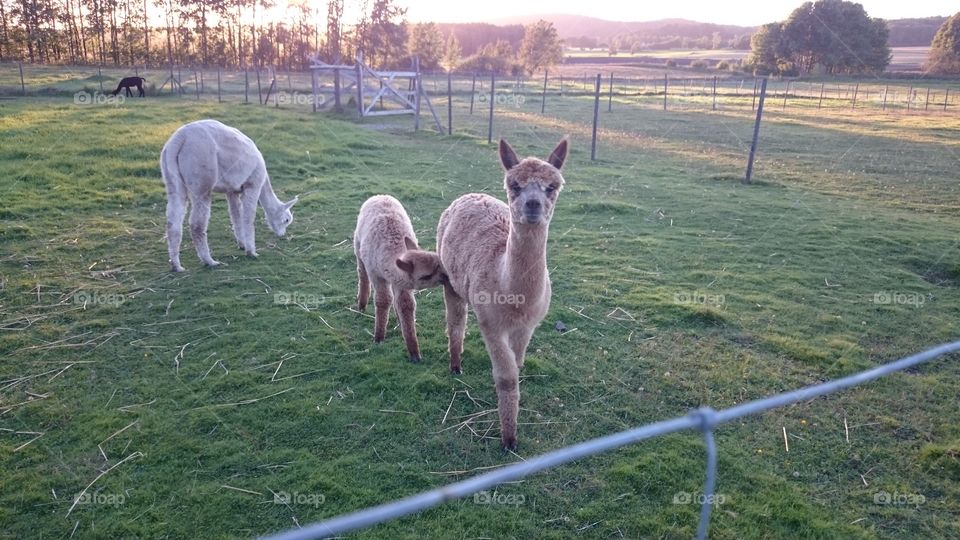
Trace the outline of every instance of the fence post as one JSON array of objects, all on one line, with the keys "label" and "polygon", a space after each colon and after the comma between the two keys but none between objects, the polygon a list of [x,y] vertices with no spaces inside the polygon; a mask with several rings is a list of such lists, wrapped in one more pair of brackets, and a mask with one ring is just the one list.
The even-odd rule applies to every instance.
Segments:
[{"label": "fence post", "polygon": [[614,75],[612,71],[610,74],[609,84],[608,101],[608,112],[612,112],[612,107],[613,85],[613,81]]},{"label": "fence post", "polygon": [[103,88],[102,73],[101,68],[102,67],[98,66],[98,78],[100,93],[103,94]]},{"label": "fence post", "polygon": [[263,100],[261,83],[260,70],[258,65],[256,68],[256,75],[258,90],[258,102],[261,106],[263,104]]},{"label": "fence post", "polygon": [[447,105],[448,119],[448,135],[452,135],[452,76],[450,71],[448,71],[447,76],[447,93],[448,101]]},{"label": "fence post", "polygon": [[195,90],[196,100],[200,100],[200,88],[198,80],[198,73],[195,69],[194,73],[195,83]]},{"label": "fence post", "polygon": [[547,88],[548,80],[548,71],[549,70],[545,69],[544,81],[542,94],[541,109],[541,114],[544,114],[545,110],[545,104]]},{"label": "fence post", "polygon": [[713,78],[712,97],[713,101],[712,102],[712,110],[716,110],[717,87],[717,76],[714,76]]},{"label": "fence post", "polygon": [[885,111],[887,100],[887,96],[889,89],[889,85],[886,85],[884,91],[882,106],[882,110]]},{"label": "fence post", "polygon": [[945,93],[945,97],[943,107],[943,111],[946,112],[947,110],[948,103],[949,97],[949,87],[947,87]]},{"label": "fence post", "polygon": [[752,141],[749,154],[747,167],[744,184],[752,184],[753,167],[758,141],[766,90],[767,84],[767,79],[765,76],[760,83],[760,97],[756,115]]},{"label": "fence post", "polygon": [[[415,56],[413,61],[415,73],[415,111],[414,128],[415,132],[419,130],[420,122],[420,116],[422,93],[422,76],[419,63],[419,57]],[[359,87],[360,81],[358,77],[358,89]],[[358,72],[359,70],[359,62],[358,64]]]},{"label": "fence post", "polygon": [[318,77],[316,70],[311,70],[311,88],[313,97],[312,102],[312,112],[316,113],[318,109],[319,94]]},{"label": "fence post", "polygon": [[928,87],[926,94],[924,110],[925,112],[928,110],[930,94],[930,88]]},{"label": "fence post", "polygon": [[852,100],[852,109],[855,109],[856,103],[859,87],[859,82],[857,82],[855,88]]},{"label": "fence post", "polygon": [[600,94],[602,79],[602,74],[598,73],[596,77],[594,99],[592,135],[591,150],[591,160],[595,160],[596,158],[597,134]]},{"label": "fence post", "polygon": [[664,78],[664,93],[663,110],[666,111],[667,109],[668,85],[668,74],[665,73]]},{"label": "fence post", "polygon": [[494,116],[495,87],[495,72],[491,71],[490,96],[490,102],[488,122],[488,144],[492,143],[493,120]]},{"label": "fence post", "polygon": [[559,96],[562,97],[564,92],[564,79],[562,73],[561,73],[560,77],[560,81]]},{"label": "fence post", "polygon": [[205,93],[204,74],[204,73],[201,67],[201,70],[199,71],[200,81],[200,90],[199,90],[201,94]]},{"label": "fence post", "polygon": [[913,95],[913,85],[911,85],[908,91],[907,98],[907,111],[909,112],[911,107]]},{"label": "fence post", "polygon": [[245,87],[244,85],[244,103],[247,104],[249,103],[249,74],[248,69],[244,66]]},{"label": "fence post", "polygon": [[24,76],[23,71],[22,62],[18,62],[21,85],[21,94],[25,96],[26,95],[25,88]]},{"label": "fence post", "polygon": [[178,65],[177,70],[177,83],[179,92],[181,95],[185,93],[183,89],[182,82],[183,79],[182,76],[181,66]]},{"label": "fence post", "polygon": [[[362,75],[363,56],[361,52],[356,59],[356,68],[357,104],[358,120],[362,120],[364,107],[363,102],[363,90]],[[418,102],[421,90],[422,77],[419,66],[418,58],[415,62],[417,82]],[[415,122],[415,131],[419,126],[419,107],[417,107]]]},{"label": "fence post", "polygon": [[751,109],[752,111],[756,109],[757,90],[758,90],[759,79],[755,78],[753,88],[753,93]]},{"label": "fence post", "polygon": [[474,103],[476,88],[476,79],[477,77],[475,72],[472,76],[471,90],[470,95],[470,101],[469,114],[472,115],[474,107]]},{"label": "fence post", "polygon": [[222,103],[221,81],[221,69],[218,65],[217,72],[217,89],[218,103]]},{"label": "fence post", "polygon": [[824,84],[822,81],[821,85],[820,96],[818,103],[818,110],[820,110],[821,109],[824,93],[825,82]]}]

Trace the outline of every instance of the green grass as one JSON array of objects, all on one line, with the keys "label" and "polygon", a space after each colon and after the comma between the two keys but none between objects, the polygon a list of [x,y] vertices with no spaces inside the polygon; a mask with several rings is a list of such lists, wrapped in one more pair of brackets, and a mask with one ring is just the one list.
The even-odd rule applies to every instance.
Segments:
[{"label": "green grass", "polygon": [[[520,459],[498,449],[498,426],[484,415],[468,428],[449,429],[465,416],[495,407],[489,363],[474,321],[470,321],[462,377],[447,373],[442,298],[438,289],[419,294],[419,331],[425,362],[410,366],[394,325],[382,347],[371,343],[372,320],[349,310],[356,286],[350,238],[359,204],[373,193],[393,193],[405,203],[423,245],[433,246],[438,215],[455,196],[477,190],[502,196],[502,176],[480,112],[471,117],[459,96],[454,138],[410,132],[407,118],[369,126],[292,110],[170,99],[128,100],[120,107],[81,107],[64,98],[0,101],[0,433],[0,521],[6,537],[192,537],[247,537],[272,532],[405,496]],[[539,102],[498,110],[496,129],[522,153],[544,155],[564,132],[572,134],[573,147],[547,250],[554,290],[551,311],[532,341],[521,387],[521,458],[709,405],[718,409],[850,373],[955,338],[960,310],[955,118],[939,115],[875,117],[770,113],[764,126],[755,186],[742,186],[743,138],[750,133],[750,111],[661,111],[624,101],[602,116],[599,161],[589,161],[589,98],[573,96],[548,101],[548,116],[539,116]],[[783,408],[718,429],[720,494],[725,497],[712,518],[711,538],[955,538],[960,536],[959,423],[960,370],[955,357],[834,396]],[[696,529],[699,506],[673,503],[676,494],[702,490],[704,446],[692,432],[658,439],[558,468],[499,489],[516,505],[483,505],[469,498],[359,533],[363,538],[652,538],[690,538]],[[246,259],[233,246],[224,200],[216,200],[210,230],[213,255],[228,267],[202,269],[188,240],[183,248],[184,275],[169,274],[163,230],[165,198],[157,164],[160,147],[176,126],[212,116],[243,130],[259,143],[280,198],[303,194],[287,238],[277,240],[258,222],[259,260]],[[873,501],[882,492],[924,496],[923,504],[885,505]],[[130,457],[91,486],[91,500],[67,513],[75,496],[102,472]],[[284,292],[307,300],[303,308],[274,302]],[[271,491],[298,494],[292,505],[274,504]],[[562,335],[552,329],[560,319],[572,330]],[[784,451],[782,427],[790,434],[790,453]]]}]

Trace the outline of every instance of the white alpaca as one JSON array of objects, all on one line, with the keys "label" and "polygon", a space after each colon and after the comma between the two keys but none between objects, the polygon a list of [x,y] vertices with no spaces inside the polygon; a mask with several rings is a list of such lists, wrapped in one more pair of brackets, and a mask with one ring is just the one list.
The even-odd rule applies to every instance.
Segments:
[{"label": "white alpaca", "polygon": [[162,149],[160,163],[168,197],[166,228],[171,269],[177,273],[184,270],[180,263],[179,250],[182,237],[182,227],[189,199],[192,208],[189,221],[192,240],[201,261],[211,267],[221,264],[212,258],[207,241],[212,192],[226,194],[233,231],[238,245],[249,256],[256,257],[254,224],[258,202],[263,206],[269,227],[278,236],[283,236],[293,219],[290,208],[297,202],[297,198],[285,203],[279,200],[273,190],[262,155],[252,140],[238,130],[214,120],[201,120],[181,126],[169,139]]},{"label": "white alpaca", "polygon": [[393,197],[386,195],[378,195],[368,199],[361,207],[353,240],[357,263],[358,285],[357,303],[359,311],[364,311],[369,300],[371,283],[375,292],[375,324],[374,341],[380,343],[384,341],[390,305],[395,306],[410,362],[419,362],[421,358],[416,332],[416,302],[413,291],[437,286],[445,282],[446,278],[436,253],[420,250],[411,222],[401,203]]},{"label": "white alpaca", "polygon": [[523,365],[525,352],[534,330],[546,314],[550,304],[551,286],[546,264],[546,241],[556,199],[564,184],[560,171],[567,156],[568,144],[564,138],[545,161],[531,157],[520,161],[512,148],[502,139],[499,146],[500,159],[506,171],[504,182],[509,205],[485,194],[467,194],[455,200],[443,213],[438,226],[437,243],[441,262],[448,276],[444,291],[451,372],[461,373],[461,359],[468,304],[473,308],[490,358],[497,397],[503,447],[516,450],[519,401],[519,371]]}]

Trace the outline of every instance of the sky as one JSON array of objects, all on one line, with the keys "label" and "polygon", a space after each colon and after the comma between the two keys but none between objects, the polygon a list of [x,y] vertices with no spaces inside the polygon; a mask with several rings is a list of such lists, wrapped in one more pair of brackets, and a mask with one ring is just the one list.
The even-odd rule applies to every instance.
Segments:
[{"label": "sky", "polygon": [[[802,4],[804,0],[770,0],[754,1],[732,0],[674,0],[662,1],[640,0],[522,0],[475,0],[471,1],[441,0],[397,0],[398,5],[408,7],[407,19],[412,22],[472,22],[496,20],[506,17],[547,14],[569,14],[589,16],[609,20],[634,22],[670,18],[681,18],[710,23],[752,26],[786,19],[793,10]],[[935,16],[948,16],[960,11],[960,3],[956,0],[862,0],[862,4],[870,16],[890,19]]]}]

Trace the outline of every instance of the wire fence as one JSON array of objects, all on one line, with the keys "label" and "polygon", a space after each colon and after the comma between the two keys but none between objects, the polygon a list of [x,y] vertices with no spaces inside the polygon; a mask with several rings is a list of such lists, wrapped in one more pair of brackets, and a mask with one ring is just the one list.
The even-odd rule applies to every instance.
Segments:
[{"label": "wire fence", "polygon": [[689,415],[642,426],[570,446],[484,474],[410,497],[355,512],[268,537],[268,540],[296,540],[331,537],[362,529],[428,509],[448,501],[465,497],[500,484],[521,479],[529,475],[579,459],[595,455],[645,440],[685,430],[697,430],[702,433],[706,447],[706,474],[697,539],[706,539],[713,505],[716,480],[717,450],[713,434],[715,429],[722,424],[776,408],[844,390],[896,372],[911,368],[948,354],[960,351],[960,341],[953,341],[875,368],[823,383],[749,402],[719,411],[706,407],[692,411]]}]

